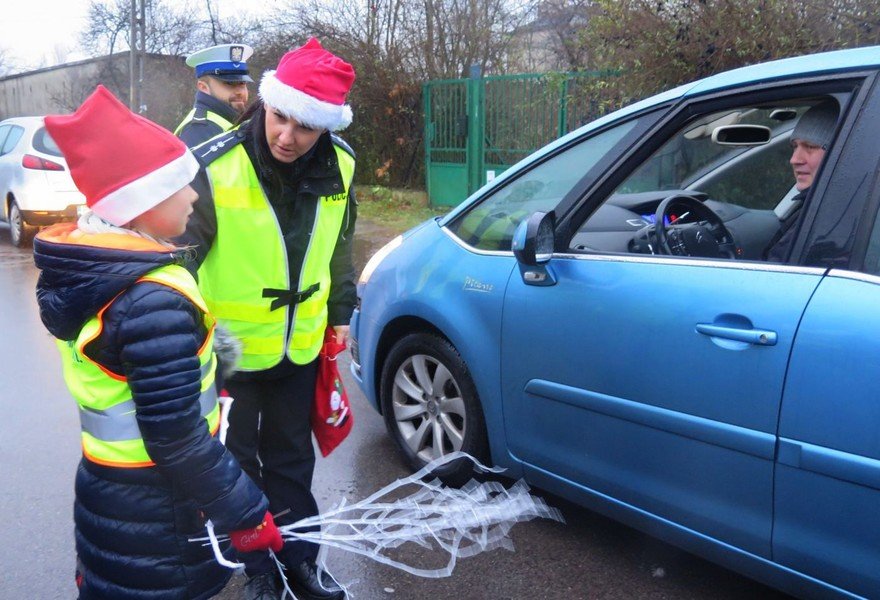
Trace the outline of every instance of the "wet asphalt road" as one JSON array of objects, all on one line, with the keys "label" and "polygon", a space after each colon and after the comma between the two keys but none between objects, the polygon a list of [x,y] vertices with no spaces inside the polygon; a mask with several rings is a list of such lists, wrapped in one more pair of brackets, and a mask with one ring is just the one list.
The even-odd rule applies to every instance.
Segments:
[{"label": "wet asphalt road", "polygon": [[[73,479],[79,453],[77,414],[63,383],[59,358],[52,339],[39,322],[33,291],[37,276],[29,249],[20,250],[10,246],[6,225],[0,227],[0,470],[0,599],[66,599],[75,597],[72,522]],[[588,599],[673,598],[708,599],[787,598],[754,582],[552,496],[543,495],[551,505],[561,509],[567,523],[536,521],[515,526],[511,534],[515,552],[500,550],[459,561],[451,578],[422,579],[361,557],[331,549],[326,556],[327,565],[357,600],[404,599]],[[353,433],[335,453],[318,461],[314,490],[324,510],[342,500],[357,501],[407,473],[394,451],[380,416],[375,413],[351,380],[346,359],[343,370],[355,417]],[[359,227],[358,253],[362,255],[375,250],[388,236],[382,229]],[[420,548],[406,548],[404,554],[412,563],[429,569],[446,563]],[[243,578],[237,575],[219,598],[230,600],[239,598]]]}]

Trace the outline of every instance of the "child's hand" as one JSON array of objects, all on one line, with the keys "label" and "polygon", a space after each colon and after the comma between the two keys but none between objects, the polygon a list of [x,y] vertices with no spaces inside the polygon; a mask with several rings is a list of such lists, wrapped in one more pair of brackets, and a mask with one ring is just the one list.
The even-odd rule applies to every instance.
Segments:
[{"label": "child's hand", "polygon": [[261,551],[271,549],[276,552],[280,551],[283,546],[283,541],[280,532],[276,526],[271,514],[267,512],[262,523],[255,528],[242,530],[238,530],[230,532],[230,538],[233,546],[240,552],[250,552]]}]

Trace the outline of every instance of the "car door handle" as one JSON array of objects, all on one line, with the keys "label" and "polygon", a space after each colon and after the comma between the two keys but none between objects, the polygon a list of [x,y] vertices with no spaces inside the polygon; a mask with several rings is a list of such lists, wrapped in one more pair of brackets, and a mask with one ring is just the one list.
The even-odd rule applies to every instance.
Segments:
[{"label": "car door handle", "polygon": [[732,340],[756,345],[767,346],[774,346],[777,342],[777,335],[775,331],[756,329],[745,329],[733,327],[728,327],[705,323],[696,324],[696,330],[698,333],[712,337]]}]

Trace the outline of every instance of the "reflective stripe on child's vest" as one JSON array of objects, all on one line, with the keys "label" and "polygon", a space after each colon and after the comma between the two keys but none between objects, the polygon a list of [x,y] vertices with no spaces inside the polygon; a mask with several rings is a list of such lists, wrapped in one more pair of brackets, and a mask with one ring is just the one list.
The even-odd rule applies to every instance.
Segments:
[{"label": "reflective stripe on child's vest", "polygon": [[[330,262],[347,212],[349,188],[353,177],[355,162],[350,153],[333,144],[344,186],[336,194],[319,197],[316,216],[298,283],[290,282],[288,259],[283,235],[273,210],[264,193],[245,149],[241,143],[207,166],[212,185],[218,232],[211,249],[199,270],[199,286],[212,314],[244,344],[238,369],[244,371],[266,370],[279,363],[286,354],[295,364],[307,364],[316,358],[321,347],[327,322],[327,301],[330,290]],[[289,313],[294,310],[292,331],[288,330]]]},{"label": "reflective stripe on child's vest", "polygon": [[[112,304],[112,300],[85,324],[75,340],[57,342],[61,353],[65,382],[79,406],[83,453],[91,461],[102,465],[130,468],[154,465],[147,452],[137,423],[135,406],[130,388],[124,376],[110,372],[87,356],[84,351],[85,346],[99,336],[102,330],[104,312]],[[213,344],[215,319],[210,315],[191,274],[181,266],[168,265],[150,272],[137,281],[150,281],[171,287],[190,299],[202,312],[208,334],[198,353],[201,375],[200,413],[212,435],[219,429],[220,413],[215,386],[216,358],[213,351]]]}]

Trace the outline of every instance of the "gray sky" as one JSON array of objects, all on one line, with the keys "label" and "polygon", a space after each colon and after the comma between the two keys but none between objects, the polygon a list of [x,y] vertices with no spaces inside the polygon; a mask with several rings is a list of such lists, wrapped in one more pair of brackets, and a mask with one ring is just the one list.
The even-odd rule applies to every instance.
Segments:
[{"label": "gray sky", "polygon": [[[89,0],[42,0],[38,2],[23,0],[4,0],[0,15],[0,48],[4,49],[18,72],[24,67],[33,68],[53,66],[60,63],[78,60],[87,57],[77,49],[79,33],[85,24]],[[272,0],[249,0],[245,3],[238,0],[212,0],[222,19],[226,11],[244,8],[252,13],[260,13],[272,4]],[[199,0],[198,4],[204,5],[204,0]]]}]

